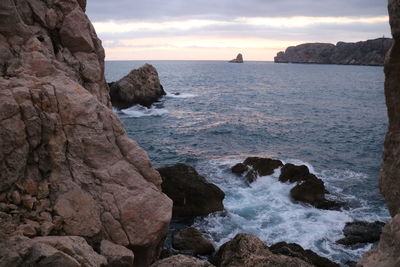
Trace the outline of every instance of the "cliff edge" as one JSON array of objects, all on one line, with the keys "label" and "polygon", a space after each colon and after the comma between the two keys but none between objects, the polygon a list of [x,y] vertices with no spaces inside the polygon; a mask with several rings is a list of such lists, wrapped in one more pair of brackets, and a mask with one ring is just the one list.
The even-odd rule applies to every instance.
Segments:
[{"label": "cliff edge", "polygon": [[338,42],[336,45],[328,43],[309,43],[288,47],[285,52],[279,52],[274,59],[275,63],[298,63],[321,64],[359,65],[365,65],[382,66],[384,63],[385,56],[392,44],[393,40],[388,38],[380,38],[376,39],[354,43]]},{"label": "cliff edge", "polygon": [[[147,266],[157,258],[171,218],[172,201],[160,191],[161,177],[152,166],[146,153],[132,140],[128,137],[118,117],[112,112],[108,87],[104,78],[104,51],[92,25],[85,14],[86,0],[49,1],[41,0],[1,0],[0,5],[0,219],[1,223],[0,234],[1,246],[13,251],[5,254],[16,256],[9,258],[0,256],[0,266],[14,266],[37,263],[25,262],[35,256],[28,253],[41,252],[39,260],[68,251],[54,253],[64,241],[50,240],[38,236],[80,236],[79,244],[86,249],[86,241],[97,251],[102,240],[111,240],[114,244],[127,247],[135,252],[135,266]],[[83,266],[96,266],[81,263],[77,254],[67,255],[62,259],[78,261]],[[103,258],[96,261],[99,265],[105,263]],[[42,246],[52,246],[46,250]]]}]

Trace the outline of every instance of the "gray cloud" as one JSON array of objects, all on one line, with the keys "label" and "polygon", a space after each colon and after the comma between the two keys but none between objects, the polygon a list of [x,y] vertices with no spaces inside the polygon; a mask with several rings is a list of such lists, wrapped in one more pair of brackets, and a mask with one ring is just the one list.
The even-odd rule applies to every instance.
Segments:
[{"label": "gray cloud", "polygon": [[158,0],[113,0],[89,0],[88,3],[87,13],[93,21],[122,20],[149,21],[164,21],[172,18],[177,19],[197,18],[218,19],[225,20],[237,17],[275,17],[298,16],[364,16],[362,17],[387,15],[386,5],[388,1],[382,0],[273,0],[170,0],[166,1]]}]

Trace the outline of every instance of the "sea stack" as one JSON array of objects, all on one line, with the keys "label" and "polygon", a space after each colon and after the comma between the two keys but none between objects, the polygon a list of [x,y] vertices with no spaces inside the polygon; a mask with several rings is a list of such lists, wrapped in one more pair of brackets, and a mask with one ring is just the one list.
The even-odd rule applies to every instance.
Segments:
[{"label": "sea stack", "polygon": [[239,53],[236,58],[228,62],[231,63],[243,63],[243,57],[241,53]]},{"label": "sea stack", "polygon": [[111,101],[112,105],[117,108],[124,109],[136,104],[139,104],[143,106],[149,107],[160,98],[166,94],[160,82],[158,73],[155,67],[149,64],[146,64],[141,67],[133,70],[127,75],[118,81],[109,84]]},{"label": "sea stack", "polygon": [[[110,266],[110,250],[123,246],[132,251],[133,255],[119,249],[121,255],[128,255],[131,261],[134,257],[134,266],[148,266],[158,258],[172,216],[172,201],[161,192],[161,177],[153,167],[146,153],[137,143],[130,139],[117,115],[112,111],[108,87],[104,77],[104,50],[85,12],[85,0],[56,1],[24,0],[0,0],[0,221],[0,266]],[[105,248],[103,240],[108,240]]]}]

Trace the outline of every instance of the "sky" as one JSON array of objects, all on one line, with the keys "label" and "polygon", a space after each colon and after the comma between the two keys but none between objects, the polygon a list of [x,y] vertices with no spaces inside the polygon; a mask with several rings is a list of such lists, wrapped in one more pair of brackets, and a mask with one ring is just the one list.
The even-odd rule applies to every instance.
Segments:
[{"label": "sky", "polygon": [[390,37],[387,9],[387,0],[163,0],[89,0],[86,11],[103,43],[106,53],[106,60],[229,60],[236,57],[237,53],[242,53],[245,60],[272,61],[275,55],[290,46],[308,42],[321,42],[336,43],[340,41],[353,42],[381,37]]}]

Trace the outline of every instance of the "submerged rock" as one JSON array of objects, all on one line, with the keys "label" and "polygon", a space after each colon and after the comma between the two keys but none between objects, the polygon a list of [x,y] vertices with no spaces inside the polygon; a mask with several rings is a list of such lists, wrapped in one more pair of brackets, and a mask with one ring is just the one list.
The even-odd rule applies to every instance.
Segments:
[{"label": "submerged rock", "polygon": [[192,251],[194,255],[207,255],[213,253],[215,250],[214,246],[211,241],[210,241],[203,236],[201,232],[196,229],[191,227],[177,232],[173,234],[172,239],[172,244],[173,248],[179,250]]},{"label": "submerged rock", "polygon": [[243,63],[243,57],[241,53],[239,53],[236,58],[228,62],[231,63]]},{"label": "submerged rock", "polygon": [[277,63],[302,63],[325,64],[363,65],[377,65],[382,66],[384,62],[385,56],[394,40],[387,38],[377,38],[379,39],[370,40],[354,43],[339,42],[335,45],[327,43],[307,43],[296,46],[288,47],[285,52],[279,52],[273,60]]},{"label": "submerged rock", "polygon": [[194,257],[185,255],[175,255],[158,261],[151,265],[151,267],[213,267],[214,265],[207,261],[198,259]]},{"label": "submerged rock", "polygon": [[311,250],[304,250],[300,245],[293,243],[279,242],[269,247],[270,251],[276,254],[288,256],[298,258],[313,265],[317,267],[340,267],[340,265],[334,262],[333,262],[326,258],[320,256]]},{"label": "submerged rock", "polygon": [[222,245],[214,257],[211,262],[218,267],[226,267],[261,266],[271,266],[284,267],[288,266],[295,267],[310,267],[314,266],[300,259],[286,256],[273,254],[268,248],[257,236],[250,234],[238,234],[230,241]]},{"label": "submerged rock", "polygon": [[378,221],[372,222],[368,222],[357,221],[353,222],[347,222],[343,230],[345,237],[337,241],[337,243],[348,246],[357,244],[362,243],[373,243],[378,242],[384,225],[386,224]]},{"label": "submerged rock", "polygon": [[173,166],[158,169],[158,170],[162,178],[162,191],[173,200],[173,215],[179,217],[183,217],[206,216],[211,213],[218,211],[222,211],[224,209],[223,200],[225,196],[224,192],[215,185],[207,182],[205,178],[197,173],[197,171],[192,167],[179,163]]},{"label": "submerged rock", "polygon": [[145,65],[137,69],[132,70],[129,74],[119,80],[119,81],[110,83],[110,93],[112,105],[117,108],[124,109],[136,104],[139,104],[143,106],[149,107],[161,97],[166,95],[162,85],[160,83],[157,71],[151,64],[145,64]]}]

